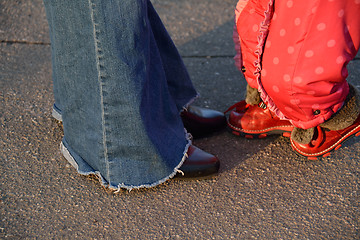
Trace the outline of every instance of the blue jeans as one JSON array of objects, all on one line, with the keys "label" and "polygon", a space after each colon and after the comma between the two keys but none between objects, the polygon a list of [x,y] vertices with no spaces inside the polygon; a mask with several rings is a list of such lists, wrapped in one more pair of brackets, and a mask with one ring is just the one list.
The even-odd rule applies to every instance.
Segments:
[{"label": "blue jeans", "polygon": [[184,128],[179,112],[196,98],[197,94],[177,50],[149,0],[134,0],[130,1],[118,0],[92,0],[84,1],[64,0],[58,1],[44,0],[50,31],[55,104],[63,116],[64,136],[61,146],[62,153],[80,174],[97,174],[102,179],[102,183],[112,189],[150,187],[160,184],[175,175],[184,160],[188,147],[191,143]]}]

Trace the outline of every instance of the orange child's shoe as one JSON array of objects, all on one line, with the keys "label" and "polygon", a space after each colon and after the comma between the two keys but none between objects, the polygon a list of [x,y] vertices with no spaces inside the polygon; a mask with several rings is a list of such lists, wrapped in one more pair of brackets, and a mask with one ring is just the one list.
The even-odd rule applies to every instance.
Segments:
[{"label": "orange child's shoe", "polygon": [[231,130],[233,134],[238,135],[244,136],[247,138],[263,138],[268,135],[277,134],[282,134],[283,136],[290,137],[291,132],[294,127],[289,121],[285,120],[281,120],[273,113],[267,108],[266,104],[262,102],[256,105],[252,105],[248,104],[243,100],[230,107],[226,112],[230,112],[228,120],[228,126]]},{"label": "orange child's shoe", "polygon": [[302,130],[294,128],[290,140],[292,148],[299,154],[306,157],[311,160],[315,160],[319,157],[326,157],[330,155],[332,151],[339,149],[343,143],[351,137],[360,135],[360,93],[355,87],[350,84],[350,88],[349,93],[345,100],[342,108],[329,119],[315,128]]},{"label": "orange child's shoe", "polygon": [[310,160],[316,160],[320,157],[326,157],[330,155],[332,151],[337,150],[341,147],[343,143],[351,137],[360,135],[360,114],[353,124],[341,130],[329,130],[320,126],[316,127],[313,137],[310,143],[306,144],[302,144],[297,142],[291,137],[290,139],[292,148],[301,155],[306,157]]}]

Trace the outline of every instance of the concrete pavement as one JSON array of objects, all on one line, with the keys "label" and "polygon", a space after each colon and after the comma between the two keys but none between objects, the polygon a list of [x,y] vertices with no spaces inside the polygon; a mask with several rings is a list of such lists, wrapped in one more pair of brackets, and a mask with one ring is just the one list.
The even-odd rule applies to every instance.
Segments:
[{"label": "concrete pavement", "polygon": [[[250,140],[236,137],[225,131],[212,137],[195,141],[197,146],[218,156],[222,163],[220,175],[212,180],[200,181],[169,181],[155,188],[120,192],[114,194],[102,188],[96,179],[79,175],[59,153],[59,146],[62,136],[62,129],[51,117],[51,107],[53,103],[49,38],[44,8],[41,0],[0,0],[0,148],[0,239],[360,239],[360,144],[357,138],[350,139],[344,147],[320,161],[305,161],[292,151],[288,139],[276,136],[258,140]],[[233,65],[232,22],[235,0],[155,0],[154,4],[179,49],[196,87],[202,96],[196,104],[222,110],[243,98],[245,82]],[[349,81],[360,88],[360,55],[349,66]]]}]

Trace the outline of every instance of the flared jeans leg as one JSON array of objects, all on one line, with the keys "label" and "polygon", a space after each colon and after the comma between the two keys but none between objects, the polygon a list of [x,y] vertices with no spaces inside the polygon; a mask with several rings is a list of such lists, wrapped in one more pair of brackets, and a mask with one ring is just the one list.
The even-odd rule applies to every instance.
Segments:
[{"label": "flared jeans leg", "polygon": [[146,0],[128,1],[115,0],[111,1],[90,0],[86,1],[74,1],[70,0],[58,1],[44,0],[50,29],[55,102],[61,111],[64,128],[64,138],[62,144],[63,155],[83,174],[96,173],[101,177],[103,184],[115,189],[126,188],[150,187],[161,183],[173,176],[181,165],[190,142],[187,137],[178,111],[193,100],[197,95],[182,61],[177,51],[150,2]]}]

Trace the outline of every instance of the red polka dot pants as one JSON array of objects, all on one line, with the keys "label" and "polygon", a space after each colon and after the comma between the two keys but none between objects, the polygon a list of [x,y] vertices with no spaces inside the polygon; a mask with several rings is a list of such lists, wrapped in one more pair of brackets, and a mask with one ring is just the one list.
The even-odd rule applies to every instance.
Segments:
[{"label": "red polka dot pants", "polygon": [[243,3],[240,9],[241,13],[237,15],[236,24],[241,49],[242,65],[247,70],[244,74],[250,86],[257,88],[261,94],[262,99],[267,102],[270,108],[281,117],[290,120],[296,126],[304,129],[316,126],[328,119],[341,107],[349,91],[348,85],[346,81],[348,74],[346,66],[355,56],[359,48],[360,42],[360,0],[307,0],[297,1],[293,0],[277,1],[251,0],[247,1],[239,0]]}]

